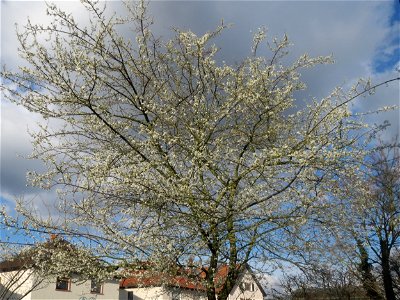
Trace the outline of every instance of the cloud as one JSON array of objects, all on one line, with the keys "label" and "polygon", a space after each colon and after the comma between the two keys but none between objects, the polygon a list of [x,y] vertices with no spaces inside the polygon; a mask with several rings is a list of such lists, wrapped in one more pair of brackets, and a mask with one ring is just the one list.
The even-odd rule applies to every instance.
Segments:
[{"label": "cloud", "polygon": [[10,194],[6,192],[2,192],[0,197],[0,201],[1,205],[5,207],[6,211],[9,215],[14,216],[17,202],[21,200],[27,205],[29,204],[29,208],[32,212],[36,212],[40,217],[46,218],[50,217],[55,218],[59,217],[59,211],[57,206],[59,202],[57,200],[57,195],[55,190],[50,191],[44,190],[40,190],[29,193],[29,192],[20,195]]},{"label": "cloud", "polygon": [[[377,88],[373,94],[365,97],[361,97],[354,102],[352,107],[354,112],[374,112],[383,107],[397,106],[397,109],[390,110],[385,112],[368,114],[364,117],[364,121],[372,126],[381,125],[386,122],[387,122],[391,125],[382,132],[381,132],[380,137],[385,141],[390,141],[397,136],[400,136],[400,108],[399,82],[395,81]],[[399,76],[398,72],[392,69],[385,72],[377,73],[369,73],[373,85],[374,84],[381,83]]]},{"label": "cloud", "polygon": [[31,139],[27,130],[35,130],[37,122],[42,121],[39,115],[30,113],[22,107],[11,103],[2,98],[1,115],[1,194],[6,193],[16,195],[20,195],[27,192],[31,192],[35,189],[27,186],[26,179],[26,173],[30,170],[41,170],[41,163],[37,161],[26,159],[32,152]]},{"label": "cloud", "polygon": [[[214,29],[223,19],[225,24],[232,23],[233,27],[225,31],[217,41],[218,45],[222,48],[218,58],[229,63],[238,62],[249,55],[253,32],[264,25],[268,28],[268,38],[279,37],[286,33],[294,45],[291,49],[290,60],[306,52],[312,55],[333,55],[337,64],[314,68],[303,72],[301,77],[308,85],[307,91],[298,95],[301,99],[320,98],[327,95],[337,85],[348,87],[360,77],[372,77],[376,83],[396,74],[392,72],[396,61],[384,59],[384,69],[378,68],[382,54],[392,54],[396,46],[392,42],[398,20],[393,19],[395,5],[390,2],[341,1],[331,2],[301,1],[157,1],[150,3],[150,13],[154,18],[156,32],[164,36],[164,40],[171,36],[170,29],[174,27],[189,29],[198,34]],[[20,155],[25,156],[31,152],[30,139],[26,132],[27,128],[32,129],[39,118],[10,103],[2,101],[1,122],[1,193],[6,196],[37,193],[43,193],[26,186],[25,174],[29,170],[43,168],[39,162],[22,159]],[[2,62],[12,69],[24,63],[17,55],[18,44],[15,36],[14,23],[25,24],[28,14],[34,22],[48,22],[45,12],[45,5],[42,1],[19,2],[1,1],[2,14],[1,55]],[[375,109],[380,105],[398,104],[398,83],[378,89],[375,95],[355,102],[355,108],[359,111],[367,111]],[[385,134],[388,138],[398,132],[398,112],[371,116],[368,121],[374,123],[381,123],[388,118],[393,125]],[[86,14],[81,5],[74,2],[56,2],[68,10],[72,10],[78,21],[87,23]],[[123,12],[123,7],[119,1],[107,3],[108,7]]]},{"label": "cloud", "polygon": [[[250,53],[252,33],[264,24],[268,29],[268,38],[279,37],[286,33],[294,45],[289,55],[292,59],[304,53],[315,56],[332,54],[336,64],[316,67],[302,72],[302,80],[309,86],[306,91],[298,94],[299,100],[308,100],[313,97],[320,98],[326,96],[338,85],[348,89],[362,77],[370,77],[375,84],[397,76],[393,71],[398,63],[398,56],[394,55],[398,44],[393,41],[398,40],[398,20],[393,19],[397,5],[387,2],[336,2],[288,1],[284,2],[274,1],[263,1],[245,2],[241,1],[191,2],[151,2],[156,28],[163,34],[172,26],[190,29],[199,35],[216,27],[223,19],[225,24],[233,23],[232,27],[224,32],[217,42],[222,47],[220,58],[231,63],[237,62]],[[398,82],[380,87],[373,96],[359,99],[354,103],[354,107],[359,113],[375,110],[382,106],[388,106],[398,104],[399,99]],[[380,124],[387,120],[393,125],[383,133],[387,139],[399,132],[399,110],[390,112],[368,116],[365,120],[372,124]],[[384,63],[386,69],[377,71],[376,65]]]},{"label": "cloud", "polygon": [[[44,167],[42,161],[26,159],[32,152],[31,138],[27,131],[33,132],[38,129],[37,124],[44,121],[38,114],[31,113],[22,107],[9,102],[5,98],[6,92],[2,90],[1,109],[1,152],[0,191],[3,198],[9,199],[28,194],[33,198],[35,194],[42,198],[44,192],[40,189],[29,186],[26,179],[26,175],[28,171],[43,171]],[[48,24],[51,20],[46,14],[46,4],[42,1],[1,1],[2,18],[1,47],[1,64],[6,66],[10,70],[17,70],[19,66],[25,65],[25,62],[17,55],[19,44],[16,35],[16,25],[18,26],[18,30],[21,31],[29,18],[33,23]],[[68,11],[71,11],[78,20],[87,21],[85,17],[86,12],[81,9],[81,4],[77,5],[77,1],[63,1],[56,4]]]}]

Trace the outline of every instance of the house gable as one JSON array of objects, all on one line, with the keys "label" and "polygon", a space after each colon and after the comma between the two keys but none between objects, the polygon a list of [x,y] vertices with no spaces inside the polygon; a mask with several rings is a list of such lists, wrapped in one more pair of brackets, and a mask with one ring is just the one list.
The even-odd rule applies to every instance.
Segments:
[{"label": "house gable", "polygon": [[266,295],[265,291],[252,271],[247,265],[243,272],[240,274],[236,284],[232,289],[229,295],[229,300],[242,300],[246,299],[257,300],[263,300]]},{"label": "house gable", "polygon": [[[121,299],[122,300],[150,299],[169,300],[197,300],[206,299],[206,289],[202,282],[202,274],[199,272],[199,278],[188,277],[183,274],[172,276],[166,274],[147,272],[144,270],[139,270],[131,277],[121,280],[120,287],[124,292],[126,296]],[[229,295],[229,300],[241,300],[245,299],[258,300],[262,300],[266,294],[264,290],[249,266],[245,265],[240,273],[237,284],[234,286]],[[221,266],[216,275],[216,280],[222,284],[217,290],[217,292],[221,290],[226,278],[228,271],[227,266]]]}]

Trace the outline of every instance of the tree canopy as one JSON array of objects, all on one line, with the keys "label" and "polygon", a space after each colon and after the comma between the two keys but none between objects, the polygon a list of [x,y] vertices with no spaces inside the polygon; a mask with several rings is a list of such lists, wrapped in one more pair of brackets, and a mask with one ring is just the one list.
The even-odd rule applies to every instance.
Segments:
[{"label": "tree canopy", "polygon": [[[97,256],[108,259],[110,263],[130,263],[136,260],[150,260],[155,267],[165,268],[190,262],[204,267],[209,299],[216,298],[214,276],[219,264],[229,264],[229,274],[219,299],[226,299],[237,278],[237,265],[253,261],[288,260],[296,238],[308,221],[309,209],[326,201],[324,193],[343,172],[350,174],[354,171],[354,157],[362,154],[358,139],[368,130],[347,107],[348,102],[374,89],[369,82],[364,82],[347,92],[339,87],[322,100],[313,99],[304,105],[295,100],[295,93],[305,88],[299,72],[314,65],[333,62],[330,57],[310,57],[305,54],[290,64],[283,63],[289,44],[287,36],[265,43],[265,33],[260,31],[254,35],[252,49],[248,57],[235,66],[215,59],[219,49],[214,43],[226,27],[223,23],[214,30],[199,36],[192,32],[175,29],[174,37],[167,41],[153,35],[149,16],[143,3],[127,3],[128,16],[123,18],[106,14],[106,9],[95,3],[82,1],[90,16],[90,25],[83,27],[75,19],[52,4],[48,6],[48,14],[54,18],[49,26],[28,23],[23,32],[18,33],[20,53],[27,63],[19,72],[1,71],[5,82],[15,83],[19,88],[13,89],[4,84],[9,99],[44,117],[49,122],[33,133],[34,157],[43,160],[48,172],[30,174],[31,183],[46,189],[59,188],[58,213],[48,220],[21,203],[18,210],[24,220],[23,227],[43,232],[57,233],[83,243]],[[126,24],[134,28],[135,39],[126,38],[118,29]],[[257,50],[266,43],[271,57],[259,56]]]}]

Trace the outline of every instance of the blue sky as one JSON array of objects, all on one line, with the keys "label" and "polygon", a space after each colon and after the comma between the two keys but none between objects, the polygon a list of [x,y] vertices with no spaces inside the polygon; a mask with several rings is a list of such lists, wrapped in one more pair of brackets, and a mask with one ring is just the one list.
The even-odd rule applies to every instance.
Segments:
[{"label": "blue sky", "polygon": [[400,20],[400,5],[398,1],[392,1],[392,12],[390,17],[386,20],[385,20],[388,24],[388,28],[394,29],[386,36],[386,40],[384,44],[380,47],[379,46],[377,52],[375,55],[372,63],[374,72],[378,73],[382,73],[386,71],[391,69],[398,64],[400,55],[400,28],[399,24]]},{"label": "blue sky", "polygon": [[[225,23],[233,23],[232,28],[227,30],[218,41],[221,51],[221,59],[234,63],[239,61],[250,53],[252,33],[262,26],[268,28],[268,38],[279,37],[286,33],[294,45],[291,49],[290,57],[294,58],[306,52],[312,55],[333,55],[337,63],[327,66],[321,66],[303,73],[302,78],[308,85],[308,90],[300,95],[306,99],[326,96],[336,86],[350,87],[359,77],[371,77],[374,82],[380,82],[399,75],[395,70],[399,63],[399,41],[400,4],[396,1],[209,1],[155,1],[150,4],[150,12],[154,17],[155,31],[167,38],[171,27],[190,29],[199,34],[215,28],[223,18]],[[0,201],[11,210],[17,197],[23,196],[28,199],[33,199],[33,205],[39,210],[45,211],[45,203],[51,203],[56,197],[54,191],[42,191],[26,185],[26,171],[43,169],[40,162],[24,159],[31,151],[30,138],[26,130],[36,130],[40,117],[12,104],[1,100],[1,160]],[[17,55],[17,42],[15,37],[14,22],[23,25],[29,15],[33,22],[46,22],[45,7],[43,1],[1,1],[1,62],[13,70],[23,63]],[[399,104],[399,85],[396,83],[378,90],[375,95],[356,102],[355,107],[358,111],[368,111],[384,105]],[[383,115],[374,115],[366,120],[371,123],[382,123],[387,119],[393,124],[383,135],[388,139],[399,133],[399,111],[394,111]],[[79,2],[71,1],[65,2],[57,1],[59,5],[73,12],[81,22],[87,22]],[[120,1],[113,1],[107,5],[112,9],[121,10]]]}]

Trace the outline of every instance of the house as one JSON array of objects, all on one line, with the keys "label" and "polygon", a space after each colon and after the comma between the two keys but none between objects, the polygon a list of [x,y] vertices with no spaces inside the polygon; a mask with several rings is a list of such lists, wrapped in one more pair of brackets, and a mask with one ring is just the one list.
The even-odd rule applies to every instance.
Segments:
[{"label": "house", "polygon": [[[42,280],[34,276],[29,276],[17,281],[17,284],[22,283],[18,288],[8,292],[0,291],[0,299],[5,300],[57,300],[61,299],[98,300],[119,300],[119,286],[118,281],[107,281],[100,284],[92,281],[87,281],[83,283],[75,283],[73,278],[55,278],[52,280]],[[39,281],[41,282],[38,286],[34,283]],[[0,290],[5,287],[2,284]],[[1,275],[2,280],[5,278]],[[9,279],[10,274],[7,274]]]},{"label": "house", "polygon": [[[0,300],[52,300],[65,299],[88,300],[143,300],[147,299],[158,300],[201,300],[206,299],[206,289],[204,283],[204,277],[205,273],[198,268],[178,268],[175,275],[159,272],[150,271],[150,268],[136,268],[132,271],[128,271],[128,276],[122,279],[116,278],[99,282],[95,280],[81,280],[79,274],[71,274],[66,277],[57,277],[41,278],[40,273],[35,272],[35,263],[31,257],[34,249],[30,249],[11,259],[0,263]],[[265,293],[253,272],[247,264],[239,268],[239,276],[236,284],[229,293],[229,300],[264,300]],[[229,268],[225,265],[221,265],[216,273],[215,280],[217,284],[217,294],[221,291],[225,283]],[[53,239],[45,245],[45,249],[60,249],[74,252],[74,247],[63,240]],[[41,259],[48,259],[48,253]]]},{"label": "house", "polygon": [[0,263],[0,300],[56,300],[61,299],[92,300],[119,300],[119,280],[109,280],[100,283],[94,280],[85,281],[83,282],[79,281],[78,275],[73,275],[68,278],[42,278],[36,273],[29,257],[21,256],[14,259]]},{"label": "house", "polygon": [[[121,280],[120,285],[120,299],[133,300],[149,299],[166,300],[193,300],[197,299],[201,300],[206,299],[206,289],[200,280],[205,273],[199,272],[198,276],[189,275],[185,272],[174,276],[169,276],[165,274],[146,274],[146,271],[136,272],[131,277]],[[236,284],[229,293],[229,300],[263,300],[266,295],[264,290],[249,266],[246,265],[240,269],[239,277]],[[221,291],[226,279],[228,272],[228,266],[222,265],[217,271],[215,278],[216,282],[222,283],[217,286],[217,294]]]},{"label": "house", "polygon": [[[112,279],[101,283],[93,280],[80,282],[76,274],[68,278],[41,279],[30,269],[18,264],[12,266],[8,263],[0,263],[0,298],[3,300],[52,300],[65,299],[88,300],[143,300],[147,299],[156,300],[200,300],[207,299],[205,289],[201,284],[186,277],[182,276],[173,276],[166,282],[160,278],[150,278],[134,276],[122,279]],[[229,300],[262,300],[265,296],[265,292],[252,272],[249,267],[245,267],[239,276],[238,282],[229,294]],[[219,270],[217,275],[218,279],[223,281],[227,273],[227,266],[222,266]]]},{"label": "house", "polygon": [[83,300],[119,299],[118,295],[119,291],[119,281],[116,279],[103,282],[98,282],[95,280],[81,280],[79,274],[72,274],[66,277],[49,276],[45,278],[41,275],[39,264],[49,274],[60,274],[59,270],[55,264],[53,259],[70,259],[76,263],[71,265],[74,270],[76,266],[82,267],[83,261],[89,261],[90,270],[96,270],[101,265],[99,261],[88,255],[80,255],[75,246],[54,234],[48,241],[38,244],[34,247],[29,248],[22,251],[16,256],[10,258],[0,263],[0,300],[36,300],[78,299]]}]

